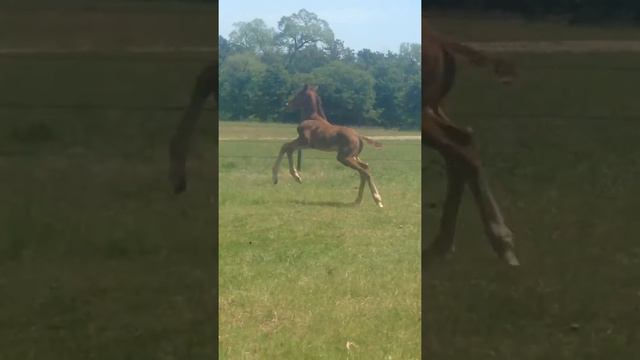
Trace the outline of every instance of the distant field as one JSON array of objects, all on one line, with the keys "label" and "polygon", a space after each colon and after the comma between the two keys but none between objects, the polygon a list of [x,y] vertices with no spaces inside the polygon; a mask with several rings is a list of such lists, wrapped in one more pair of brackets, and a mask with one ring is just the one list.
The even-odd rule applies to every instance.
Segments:
[{"label": "distant field", "polygon": [[489,16],[470,13],[453,13],[431,12],[428,17],[428,21],[433,30],[459,40],[470,41],[539,41],[546,40],[550,41],[567,40],[640,40],[640,27],[628,26],[569,26],[564,19],[554,19],[539,21],[528,21],[516,16]]},{"label": "distant field", "polygon": [[[0,295],[0,359],[214,359],[214,338],[215,315],[213,283],[215,229],[210,226],[214,210],[209,201],[215,152],[213,139],[206,140],[215,125],[203,120],[190,169],[192,190],[180,198],[171,194],[167,178],[167,143],[199,70],[209,61],[209,56],[187,55],[130,56],[115,52],[110,55],[0,56]],[[185,23],[190,14],[166,12],[154,19],[154,11],[116,14],[119,19],[146,18],[147,22],[132,20],[121,26],[105,27],[115,14],[59,11],[53,18],[43,13],[0,11],[0,46],[54,46],[92,41],[94,46],[122,43],[152,44],[151,37],[164,41],[162,33],[179,32],[167,41],[181,42],[193,30],[203,38],[214,32],[207,26],[195,31],[199,18],[211,17],[204,7],[195,12],[189,30],[165,20],[176,15],[175,24]],[[49,43],[55,37],[61,44]]]},{"label": "distant field", "polygon": [[151,3],[139,2],[135,3],[119,2],[108,3],[97,1],[66,1],[58,2],[38,0],[28,2],[22,2],[2,0],[0,4],[0,48],[37,48],[50,49],[90,47],[105,50],[114,50],[134,46],[159,47],[213,46],[217,40],[217,10],[216,6],[193,3],[181,4],[176,2],[170,3],[155,2]]},{"label": "distant field", "polygon": [[[334,153],[306,150],[302,170],[303,184],[294,183],[283,162],[278,186],[271,183],[271,169],[282,141],[241,140],[220,142],[220,238],[220,359],[338,359],[420,359],[420,353],[420,145],[419,141],[384,141],[384,148],[379,150],[366,146],[361,158],[369,163],[386,208],[377,209],[367,189],[361,207],[352,207],[359,181],[357,173],[336,162]],[[295,134],[295,125],[256,124],[224,122],[220,128],[221,137],[234,133],[257,136]],[[399,132],[378,130],[377,134],[395,134]],[[372,129],[359,129],[369,135]]]},{"label": "distant field", "polygon": [[[298,124],[275,123],[241,122],[235,121],[221,121],[219,130],[221,139],[246,139],[275,138],[288,138],[293,139],[297,137],[296,128]],[[402,137],[415,137],[421,134],[417,131],[402,131],[372,127],[358,127],[357,129],[361,134],[369,136]]]},{"label": "distant field", "polygon": [[[447,105],[451,117],[461,124],[472,126],[496,195],[516,236],[516,244],[523,266],[519,269],[506,269],[492,253],[469,195],[465,198],[457,235],[457,253],[452,259],[432,267],[426,277],[427,308],[422,310],[427,331],[427,358],[440,359],[634,359],[639,349],[639,289],[637,280],[640,276],[640,224],[637,213],[640,208],[639,161],[640,108],[635,89],[640,78],[640,55],[620,53],[581,55],[559,54],[520,54],[512,57],[519,65],[520,79],[513,87],[502,87],[486,73],[464,65]],[[440,160],[434,155],[423,160],[428,164],[423,191],[432,192],[422,232],[430,241],[435,233],[444,196],[444,178]]]}]

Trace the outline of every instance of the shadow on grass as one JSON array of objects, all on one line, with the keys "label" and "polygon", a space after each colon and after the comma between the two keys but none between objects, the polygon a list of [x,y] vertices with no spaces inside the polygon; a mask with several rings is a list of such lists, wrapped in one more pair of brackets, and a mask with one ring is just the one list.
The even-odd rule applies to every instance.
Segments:
[{"label": "shadow on grass", "polygon": [[359,205],[354,202],[347,202],[347,203],[332,201],[312,201],[296,200],[292,200],[291,202],[298,205],[305,205],[316,206],[331,207],[342,208],[359,207],[357,206]]}]

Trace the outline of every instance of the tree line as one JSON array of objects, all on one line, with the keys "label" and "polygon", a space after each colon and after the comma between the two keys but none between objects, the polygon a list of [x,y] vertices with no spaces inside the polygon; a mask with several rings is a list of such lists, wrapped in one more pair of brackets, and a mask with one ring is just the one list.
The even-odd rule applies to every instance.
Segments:
[{"label": "tree line", "polygon": [[220,93],[219,110],[223,120],[247,120],[299,122],[299,114],[286,112],[285,105],[288,99],[306,83],[318,85],[327,117],[333,123],[347,125],[374,125],[401,128],[415,128],[419,127],[421,94],[421,48],[419,44],[402,43],[397,52],[383,53],[366,49],[356,51],[346,46],[342,40],[336,38],[328,23],[313,13],[303,9],[296,13],[281,18],[276,29],[268,27],[262,19],[236,23],[233,30],[227,37],[219,36],[219,54],[220,66],[219,89]]},{"label": "tree line", "polygon": [[447,9],[503,11],[519,13],[528,18],[534,18],[552,15],[562,15],[567,16],[568,21],[575,24],[584,23],[601,23],[611,21],[630,20],[640,24],[640,1],[636,0],[429,0],[423,2],[423,9]]}]

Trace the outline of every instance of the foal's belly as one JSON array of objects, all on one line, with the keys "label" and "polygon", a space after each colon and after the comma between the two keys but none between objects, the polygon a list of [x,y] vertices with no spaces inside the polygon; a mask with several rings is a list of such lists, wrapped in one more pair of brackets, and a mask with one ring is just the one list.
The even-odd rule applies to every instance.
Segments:
[{"label": "foal's belly", "polygon": [[328,152],[337,151],[342,143],[344,143],[343,139],[340,138],[340,136],[317,136],[311,138],[309,144],[311,148],[319,150]]},{"label": "foal's belly", "polygon": [[310,148],[321,151],[330,152],[334,152],[338,150],[338,146],[334,146],[328,147],[317,146],[311,145],[311,147]]}]

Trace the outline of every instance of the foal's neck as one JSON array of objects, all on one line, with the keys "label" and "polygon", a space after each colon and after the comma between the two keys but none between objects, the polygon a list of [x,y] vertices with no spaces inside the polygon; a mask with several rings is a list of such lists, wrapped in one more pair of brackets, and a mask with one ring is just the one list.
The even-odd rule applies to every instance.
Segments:
[{"label": "foal's neck", "polygon": [[328,119],[327,119],[318,112],[316,111],[303,110],[301,114],[302,116],[301,120],[309,120],[307,119],[322,121],[328,122]]},{"label": "foal's neck", "polygon": [[321,100],[320,100],[319,96],[315,95],[316,96],[309,96],[308,100],[302,111],[302,120],[310,119],[328,122],[322,106]]}]

